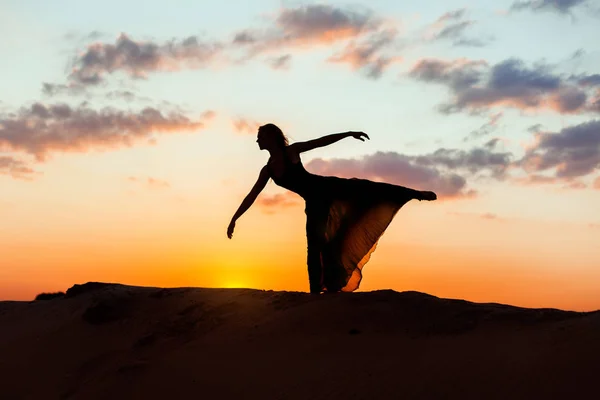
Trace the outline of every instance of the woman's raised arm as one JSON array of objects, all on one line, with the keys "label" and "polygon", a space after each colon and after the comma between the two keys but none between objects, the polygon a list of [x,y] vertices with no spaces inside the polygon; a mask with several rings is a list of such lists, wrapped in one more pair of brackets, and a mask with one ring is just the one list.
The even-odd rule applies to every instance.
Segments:
[{"label": "woman's raised arm", "polygon": [[358,132],[348,131],[350,132],[337,133],[324,136],[320,138],[307,141],[303,142],[298,142],[291,145],[298,153],[300,153],[311,150],[317,148],[326,146],[334,143],[344,138],[349,137],[353,137],[364,142],[364,138],[370,139],[366,133],[362,132]]}]

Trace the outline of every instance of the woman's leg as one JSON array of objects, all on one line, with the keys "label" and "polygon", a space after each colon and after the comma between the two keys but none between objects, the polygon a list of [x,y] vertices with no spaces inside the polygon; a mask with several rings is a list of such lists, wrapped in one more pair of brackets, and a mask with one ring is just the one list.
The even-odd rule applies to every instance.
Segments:
[{"label": "woman's leg", "polygon": [[413,199],[421,199],[424,197],[423,192],[410,188],[385,182],[373,181],[365,179],[355,178],[349,178],[350,183],[341,186],[344,191],[344,195],[356,201],[367,203],[374,200],[385,199],[404,203]]},{"label": "woman's leg", "polygon": [[429,191],[422,191],[398,185],[388,183],[378,182],[377,184],[385,187],[394,193],[395,193],[395,197],[402,201],[403,200],[407,201],[413,199],[420,200],[418,201],[425,200],[431,201],[437,199],[436,193]]},{"label": "woman's leg", "polygon": [[325,235],[329,210],[327,204],[319,203],[307,202],[306,207],[306,211],[307,219],[306,224],[307,246],[307,262],[309,282],[310,292],[316,294],[320,293],[323,289],[323,261],[321,251],[326,241]]}]

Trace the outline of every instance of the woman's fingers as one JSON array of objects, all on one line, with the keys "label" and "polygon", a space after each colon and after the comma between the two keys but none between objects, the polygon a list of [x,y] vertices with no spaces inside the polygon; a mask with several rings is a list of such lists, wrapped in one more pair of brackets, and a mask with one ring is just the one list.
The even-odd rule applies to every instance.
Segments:
[{"label": "woman's fingers", "polygon": [[355,137],[360,140],[363,141],[365,141],[363,137],[365,137],[370,140],[369,136],[366,133],[362,132],[357,132],[356,136]]}]

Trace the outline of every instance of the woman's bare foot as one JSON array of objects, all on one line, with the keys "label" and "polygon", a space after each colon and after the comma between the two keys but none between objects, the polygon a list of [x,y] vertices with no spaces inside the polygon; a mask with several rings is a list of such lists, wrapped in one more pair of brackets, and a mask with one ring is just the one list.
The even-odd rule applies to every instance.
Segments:
[{"label": "woman's bare foot", "polygon": [[432,201],[437,199],[437,195],[433,192],[429,191],[420,191],[419,194],[420,195],[416,198],[420,201],[423,200]]}]

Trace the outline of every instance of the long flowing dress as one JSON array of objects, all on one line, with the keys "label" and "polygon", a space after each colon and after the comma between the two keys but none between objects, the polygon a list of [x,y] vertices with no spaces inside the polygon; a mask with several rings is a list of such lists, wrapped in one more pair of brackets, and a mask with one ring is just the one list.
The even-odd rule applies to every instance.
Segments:
[{"label": "long flowing dress", "polygon": [[286,156],[283,176],[275,176],[269,162],[267,166],[271,177],[277,185],[297,193],[305,200],[307,246],[308,250],[307,259],[310,289],[312,293],[339,291],[350,292],[358,289],[362,278],[362,269],[369,260],[380,238],[400,208],[410,200],[418,198],[421,192],[396,185],[356,178],[345,178],[312,174],[305,169],[301,161],[293,162]]}]

